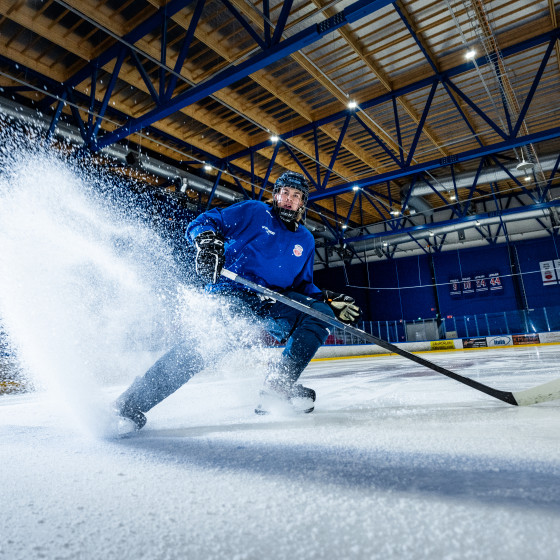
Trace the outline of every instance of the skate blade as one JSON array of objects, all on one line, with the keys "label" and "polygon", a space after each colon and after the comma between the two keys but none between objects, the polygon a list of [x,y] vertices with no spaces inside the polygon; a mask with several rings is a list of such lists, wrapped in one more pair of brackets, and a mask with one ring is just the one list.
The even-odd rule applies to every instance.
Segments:
[{"label": "skate blade", "polygon": [[268,414],[282,415],[305,414],[313,412],[314,408],[314,401],[309,398],[303,398],[295,397],[288,400],[281,399],[269,394],[263,393],[261,396],[261,401],[254,411],[256,415],[270,415]]},{"label": "skate blade", "polygon": [[311,398],[293,397],[290,401],[294,411],[298,413],[303,413],[307,414],[313,412],[314,408],[314,402]]}]

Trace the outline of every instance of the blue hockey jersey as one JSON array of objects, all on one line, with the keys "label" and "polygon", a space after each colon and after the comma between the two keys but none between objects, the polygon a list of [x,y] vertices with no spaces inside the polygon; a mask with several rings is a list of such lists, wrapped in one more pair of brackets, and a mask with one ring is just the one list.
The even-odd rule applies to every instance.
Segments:
[{"label": "blue hockey jersey", "polygon": [[[187,239],[192,243],[199,234],[211,230],[219,233],[226,239],[225,252],[225,268],[261,285],[277,291],[282,291],[290,289],[311,297],[320,297],[321,291],[313,282],[314,238],[308,229],[300,225],[295,232],[290,231],[267,204],[257,201],[244,201],[223,209],[216,208],[202,214],[190,223],[186,232]],[[216,290],[231,288],[231,281],[224,278],[212,288]]]}]

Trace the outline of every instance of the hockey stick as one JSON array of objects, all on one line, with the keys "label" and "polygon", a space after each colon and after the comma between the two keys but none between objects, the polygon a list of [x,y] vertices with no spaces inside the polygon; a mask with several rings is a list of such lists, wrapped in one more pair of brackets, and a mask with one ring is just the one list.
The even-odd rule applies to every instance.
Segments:
[{"label": "hockey stick", "polygon": [[399,355],[482,392],[511,405],[524,406],[554,400],[560,398],[560,379],[555,380],[535,387],[517,392],[511,392],[495,389],[477,381],[462,376],[421,357],[406,351],[393,344],[376,337],[350,325],[281,294],[246,279],[226,269],[222,269],[221,275],[233,281],[240,283],[254,291],[281,302],[288,306],[321,320],[330,325],[344,330],[366,341],[376,344],[389,351]]}]

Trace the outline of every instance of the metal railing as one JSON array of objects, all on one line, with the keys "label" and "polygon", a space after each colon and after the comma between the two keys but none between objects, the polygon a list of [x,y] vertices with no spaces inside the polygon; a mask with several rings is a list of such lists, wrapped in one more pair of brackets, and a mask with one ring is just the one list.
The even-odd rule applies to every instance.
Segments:
[{"label": "metal railing", "polygon": [[[551,306],[542,308],[504,312],[496,312],[444,318],[438,328],[438,336],[428,336],[433,332],[432,325],[436,320],[432,318],[418,321],[368,321],[359,323],[357,327],[372,335],[392,343],[450,338],[467,338],[519,334],[529,334],[543,332],[560,331],[560,306]],[[364,344],[365,342],[354,335],[348,333],[342,329],[335,329],[334,333],[328,338],[326,344],[331,345]],[[426,337],[421,337],[422,332],[426,332]],[[410,333],[415,333],[413,338]],[[423,331],[422,325],[426,327]],[[415,328],[411,329],[412,324]]]},{"label": "metal railing", "polygon": [[548,307],[525,310],[518,310],[506,312],[489,313],[447,318],[444,321],[446,333],[456,333],[458,338],[493,336],[509,334],[530,334],[540,332],[560,331],[560,306],[550,306]]}]

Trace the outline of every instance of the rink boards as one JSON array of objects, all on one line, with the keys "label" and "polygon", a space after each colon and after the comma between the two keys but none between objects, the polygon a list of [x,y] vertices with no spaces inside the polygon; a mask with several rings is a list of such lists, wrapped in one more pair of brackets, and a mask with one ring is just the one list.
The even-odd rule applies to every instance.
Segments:
[{"label": "rink boards", "polygon": [[[449,351],[481,348],[504,348],[518,346],[533,346],[560,343],[560,332],[547,332],[543,333],[521,334],[462,338],[432,341],[423,341],[400,343],[394,344],[400,348],[409,352]],[[345,357],[373,356],[383,354],[387,354],[387,350],[379,346],[370,344],[362,345],[342,345],[324,346],[319,349],[315,356],[315,360]]]}]

